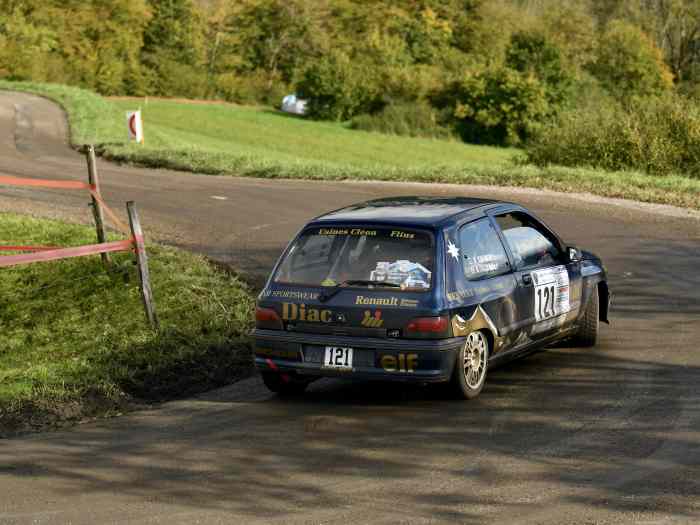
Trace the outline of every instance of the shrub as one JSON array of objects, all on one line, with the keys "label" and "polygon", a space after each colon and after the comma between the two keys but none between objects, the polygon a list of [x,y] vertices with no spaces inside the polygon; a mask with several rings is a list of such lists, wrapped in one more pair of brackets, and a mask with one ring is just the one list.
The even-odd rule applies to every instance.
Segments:
[{"label": "shrub", "polygon": [[506,67],[494,67],[470,73],[464,78],[451,84],[434,99],[437,106],[449,110],[457,131],[464,140],[472,143],[506,145],[517,145],[527,138],[551,111],[544,85],[533,74],[523,74]]},{"label": "shrub", "polygon": [[281,103],[283,97],[294,90],[278,78],[270,78],[268,74],[260,72],[255,72],[247,74],[227,73],[216,76],[215,84],[215,96],[230,102],[245,104],[255,104],[262,103],[277,106]]},{"label": "shrub", "polygon": [[556,164],[570,166],[587,166],[612,170],[632,169],[654,174],[680,173],[700,179],[700,107],[684,97],[670,95],[662,98],[648,99],[634,99],[627,105],[614,101],[586,105],[563,113],[558,119],[540,129],[526,147],[527,161],[540,165]]},{"label": "shrub", "polygon": [[439,123],[436,110],[424,101],[413,101],[389,104],[379,112],[372,115],[366,114],[357,116],[352,119],[351,128],[366,131],[373,131],[390,134],[430,138],[450,138],[451,134],[449,129]]},{"label": "shrub", "polygon": [[381,106],[380,91],[375,75],[370,65],[357,61],[341,51],[333,51],[307,69],[297,87],[297,94],[308,101],[307,110],[310,117],[318,119],[333,120],[346,120],[358,114],[365,112],[371,112]]}]

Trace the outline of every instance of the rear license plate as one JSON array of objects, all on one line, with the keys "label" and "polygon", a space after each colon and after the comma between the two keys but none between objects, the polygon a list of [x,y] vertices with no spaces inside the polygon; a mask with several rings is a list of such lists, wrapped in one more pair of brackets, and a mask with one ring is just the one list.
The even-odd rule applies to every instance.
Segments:
[{"label": "rear license plate", "polygon": [[346,347],[337,347],[327,346],[325,349],[325,357],[322,365],[324,368],[328,368],[348,370],[352,369],[353,355],[353,349]]}]

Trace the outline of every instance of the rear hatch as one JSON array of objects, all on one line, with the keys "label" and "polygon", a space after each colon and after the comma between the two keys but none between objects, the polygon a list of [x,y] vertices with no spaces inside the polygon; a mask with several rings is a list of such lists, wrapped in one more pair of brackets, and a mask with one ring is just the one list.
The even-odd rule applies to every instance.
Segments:
[{"label": "rear hatch", "polygon": [[[271,321],[261,325],[258,314],[258,326],[262,328],[276,327],[290,332],[371,338],[425,338],[414,329],[425,330],[427,320],[417,327],[414,321],[424,319],[434,310],[435,239],[433,233],[427,230],[385,226],[336,225],[310,227],[304,230],[287,249],[268,285],[260,296],[259,307],[275,311],[267,314]],[[435,325],[443,331],[434,334],[444,336],[446,328]]]}]

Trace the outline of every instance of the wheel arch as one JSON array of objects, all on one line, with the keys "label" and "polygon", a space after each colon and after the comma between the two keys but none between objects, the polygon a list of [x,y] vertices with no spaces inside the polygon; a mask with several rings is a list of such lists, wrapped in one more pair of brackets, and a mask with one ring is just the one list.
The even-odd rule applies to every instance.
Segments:
[{"label": "wheel arch", "polygon": [[457,314],[452,317],[452,322],[453,334],[456,336],[465,336],[472,332],[479,331],[484,333],[489,344],[489,352],[492,356],[503,344],[504,338],[498,334],[498,330],[496,326],[480,305],[475,308],[470,317],[466,319]]}]

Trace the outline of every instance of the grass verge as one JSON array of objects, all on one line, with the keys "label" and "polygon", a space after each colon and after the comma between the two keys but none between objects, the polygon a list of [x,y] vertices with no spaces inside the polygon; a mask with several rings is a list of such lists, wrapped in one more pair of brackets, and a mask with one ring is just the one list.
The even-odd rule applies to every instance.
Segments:
[{"label": "grass verge", "polygon": [[[60,86],[0,81],[0,88],[28,91],[49,97],[63,105],[70,118],[73,144],[94,142],[105,157],[118,162],[203,173],[268,178],[297,178],[321,180],[368,180],[433,182],[542,188],[566,192],[588,192],[597,195],[700,209],[700,180],[680,175],[655,176],[638,172],[612,172],[587,168],[539,167],[516,162],[520,157],[516,150],[467,145],[458,142],[393,136],[352,130],[343,124],[309,121],[262,108],[244,107],[221,103],[193,104],[180,101],[127,99],[106,100],[91,92]],[[146,145],[126,144],[125,139],[124,110],[140,107],[144,111]]]},{"label": "grass verge", "polygon": [[[91,416],[101,416],[120,411],[135,401],[160,401],[188,395],[226,384],[250,371],[252,355],[248,333],[251,327],[252,294],[242,282],[198,256],[173,248],[149,245],[149,260],[157,309],[162,327],[157,334],[146,325],[132,254],[113,254],[113,267],[107,272],[97,256],[7,268],[0,270],[0,324],[3,328],[0,346],[0,436]],[[3,243],[20,240],[24,244],[72,246],[94,242],[94,230],[88,227],[3,213],[0,218]]]}]

